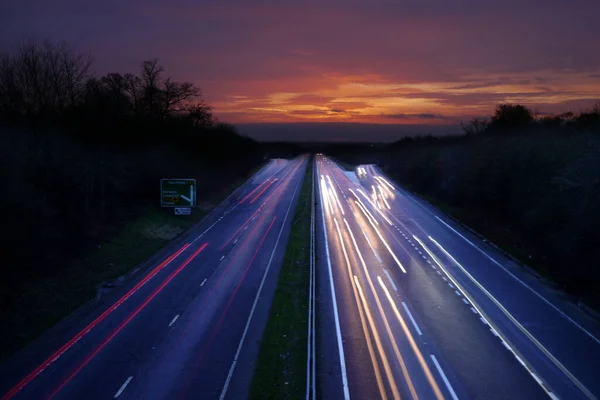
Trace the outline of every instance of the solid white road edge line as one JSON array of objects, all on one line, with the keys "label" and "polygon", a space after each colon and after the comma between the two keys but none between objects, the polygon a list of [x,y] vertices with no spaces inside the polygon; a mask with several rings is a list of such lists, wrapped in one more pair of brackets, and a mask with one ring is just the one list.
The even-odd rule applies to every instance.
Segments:
[{"label": "solid white road edge line", "polygon": [[518,282],[528,289],[547,304],[582,331],[595,341],[596,343],[600,344],[600,339],[596,338],[592,333],[587,330],[563,312],[556,306],[520,279],[501,264],[477,246],[461,234],[440,218],[434,215],[436,219],[437,219],[441,222],[447,227],[484,255],[494,263],[501,268],[513,278]]},{"label": "solid white road edge line", "polygon": [[[463,273],[473,281],[496,305],[538,348],[587,396],[591,399],[596,399],[588,389],[584,386],[550,353],[506,310],[499,302],[464,269],[461,264],[457,261],[429,235],[429,239],[435,243],[458,267],[462,269]],[[478,311],[480,315],[483,315],[472,300],[462,288],[452,277],[441,264],[438,259],[434,256],[425,244],[417,237],[414,234],[413,236],[430,256],[440,267],[448,277],[472,304],[474,308]],[[506,344],[503,337],[489,324],[493,333],[500,338],[505,346],[516,355],[516,352]],[[544,384],[539,385],[550,397],[554,396]],[[528,364],[525,368],[530,374],[534,372]]]},{"label": "solid white road edge line", "polygon": [[272,252],[253,303],[247,322],[235,354],[219,399],[223,400],[225,397],[239,357],[257,305],[259,299],[275,253],[289,214],[295,196],[302,179],[300,179],[295,188],[292,197],[282,224],[282,226],[278,235]]}]

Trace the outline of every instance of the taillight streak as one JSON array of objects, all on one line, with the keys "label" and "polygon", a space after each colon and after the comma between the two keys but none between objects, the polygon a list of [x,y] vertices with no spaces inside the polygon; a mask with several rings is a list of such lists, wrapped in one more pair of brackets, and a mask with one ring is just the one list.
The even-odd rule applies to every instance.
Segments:
[{"label": "taillight streak", "polygon": [[61,390],[108,344],[118,333],[154,299],[164,288],[169,283],[208,245],[205,243],[185,260],[176,270],[171,273],[163,283],[158,287],[123,321],[117,326],[110,335],[106,337],[98,347],[63,381],[59,387],[53,391],[51,395],[48,396],[48,399],[52,399]]},{"label": "taillight streak", "polygon": [[60,357],[89,332],[102,321],[153,277],[190,246],[188,242],[176,252],[171,255],[160,264],[115,303],[89,324],[43,362],[2,397],[2,400],[7,400],[13,397]]},{"label": "taillight streak", "polygon": [[209,339],[202,351],[192,373],[180,398],[183,398],[189,387],[192,379],[195,377],[197,369],[198,369],[206,352],[210,347],[212,341],[216,335],[224,318],[248,272],[250,267],[255,259],[272,227],[275,223],[276,217],[274,216],[272,221],[265,232],[258,245],[252,257],[248,263],[240,280],[236,286],[228,301],[228,302],[211,334]]}]

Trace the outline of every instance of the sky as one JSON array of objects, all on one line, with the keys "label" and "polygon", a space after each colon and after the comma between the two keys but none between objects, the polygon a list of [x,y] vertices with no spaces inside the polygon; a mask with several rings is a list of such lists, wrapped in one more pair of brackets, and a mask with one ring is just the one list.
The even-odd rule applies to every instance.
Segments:
[{"label": "sky", "polygon": [[[346,122],[384,125],[399,124],[399,131],[408,132],[410,126],[429,126],[433,132],[476,117],[491,115],[496,104],[508,101],[523,104],[543,114],[590,108],[600,99],[600,1],[596,0],[272,0],[137,0],[117,1],[57,0],[51,1],[21,0],[0,4],[0,51],[5,51],[27,38],[47,38],[66,42],[79,50],[93,53],[95,73],[137,72],[141,60],[158,57],[170,77],[196,83],[219,120],[247,127],[254,123]],[[389,141],[390,130],[379,131],[370,124],[365,134]]]}]

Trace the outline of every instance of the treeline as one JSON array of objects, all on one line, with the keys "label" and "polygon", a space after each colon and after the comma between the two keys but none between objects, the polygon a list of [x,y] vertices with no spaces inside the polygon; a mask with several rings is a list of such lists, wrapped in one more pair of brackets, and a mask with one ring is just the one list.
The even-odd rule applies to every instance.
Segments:
[{"label": "treeline", "polygon": [[138,73],[94,75],[92,57],[61,43],[29,41],[0,56],[0,172],[2,179],[0,198],[0,215],[3,222],[0,236],[5,260],[16,260],[3,265],[2,301],[18,292],[21,281],[58,275],[74,258],[94,248],[118,230],[122,223],[140,215],[146,207],[157,207],[159,180],[163,177],[197,178],[198,184],[198,202],[202,201],[246,174],[263,160],[262,148],[255,141],[237,134],[234,126],[218,122],[202,99],[200,88],[189,82],[177,82],[168,77],[157,59],[142,61]]},{"label": "treeline", "polygon": [[465,135],[470,135],[493,134],[497,133],[506,134],[531,133],[535,131],[546,132],[551,131],[573,132],[575,133],[585,131],[596,130],[600,128],[600,101],[591,109],[577,114],[570,111],[559,114],[539,114],[522,105],[506,103],[497,105],[494,115],[490,118],[475,118],[467,123],[460,123]]},{"label": "treeline", "polygon": [[600,271],[597,267],[598,245],[600,241],[600,111],[598,104],[590,110],[576,114],[572,113],[538,116],[522,105],[500,104],[491,118],[474,120],[463,125],[465,134],[461,136],[408,138],[389,145],[378,155],[378,163],[395,179],[415,191],[427,197],[521,259],[587,303],[600,310]]}]

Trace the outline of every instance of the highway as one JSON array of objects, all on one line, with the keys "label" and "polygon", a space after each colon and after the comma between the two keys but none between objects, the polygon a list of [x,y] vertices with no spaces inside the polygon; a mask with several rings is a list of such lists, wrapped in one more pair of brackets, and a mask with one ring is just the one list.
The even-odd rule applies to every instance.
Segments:
[{"label": "highway", "polygon": [[188,399],[238,399],[247,395],[260,342],[273,295],[308,157],[303,156],[293,160],[272,160],[195,227],[131,275],[130,280],[82,311],[78,312],[0,367],[0,392],[2,399]]},{"label": "highway", "polygon": [[317,154],[318,203],[316,209],[316,237],[318,317],[317,336],[319,389],[320,398],[395,399],[401,398],[442,399],[593,399],[600,397],[600,326],[597,322],[473,233],[390,180],[376,166],[364,165],[351,172],[344,171],[330,158]]}]

